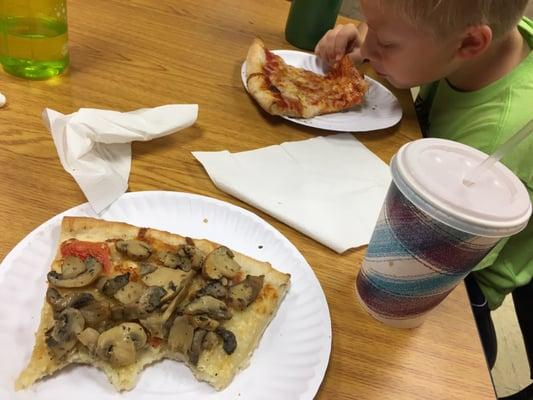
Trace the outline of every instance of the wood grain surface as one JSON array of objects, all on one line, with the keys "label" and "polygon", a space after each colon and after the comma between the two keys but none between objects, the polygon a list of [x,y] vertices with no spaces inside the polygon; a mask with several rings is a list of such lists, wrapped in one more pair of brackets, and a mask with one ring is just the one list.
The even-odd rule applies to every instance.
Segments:
[{"label": "wood grain surface", "polygon": [[[47,81],[28,81],[0,73],[0,91],[6,95],[8,103],[0,112],[0,225],[0,254],[2,258],[32,230],[58,213],[86,201],[75,181],[61,166],[52,139],[40,120],[43,108],[48,107],[69,114],[84,106],[125,111],[171,103],[199,103],[199,118],[195,125],[179,133],[146,143],[134,143],[129,191],[161,190],[189,192],[209,196],[238,205],[259,215],[283,233],[299,250],[313,268],[325,292],[330,308],[333,329],[332,350],[328,369],[318,394],[317,399],[487,399],[495,397],[473,318],[463,286],[458,287],[432,314],[420,329],[397,330],[378,323],[365,313],[354,298],[354,281],[366,249],[362,248],[339,255],[269,216],[216,189],[190,151],[243,151],[294,140],[301,140],[332,133],[300,126],[264,113],[242,88],[240,68],[252,39],[259,35],[271,49],[293,49],[284,39],[284,26],[290,3],[285,0],[72,0],[68,2],[71,67],[66,75]],[[404,117],[398,125],[385,130],[354,135],[387,163],[401,145],[420,136],[409,92],[394,90],[404,109]]]}]

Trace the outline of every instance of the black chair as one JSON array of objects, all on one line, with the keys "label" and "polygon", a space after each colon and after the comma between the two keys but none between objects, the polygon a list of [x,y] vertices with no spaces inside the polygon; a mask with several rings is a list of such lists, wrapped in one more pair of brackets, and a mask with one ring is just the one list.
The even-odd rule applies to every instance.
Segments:
[{"label": "black chair", "polygon": [[[497,342],[495,330],[487,302],[481,290],[473,277],[470,275],[465,279],[465,283],[469,297],[489,369],[492,369],[496,360],[497,350]],[[522,334],[528,360],[530,373],[530,378],[533,379],[533,280],[530,283],[524,286],[516,288],[512,293],[513,300],[516,314]],[[499,400],[533,400],[533,383],[515,394],[501,398]]]},{"label": "black chair", "polygon": [[489,369],[492,369],[495,363],[497,354],[497,341],[496,334],[487,301],[480,288],[472,275],[468,275],[465,279],[465,284],[481,341]]}]

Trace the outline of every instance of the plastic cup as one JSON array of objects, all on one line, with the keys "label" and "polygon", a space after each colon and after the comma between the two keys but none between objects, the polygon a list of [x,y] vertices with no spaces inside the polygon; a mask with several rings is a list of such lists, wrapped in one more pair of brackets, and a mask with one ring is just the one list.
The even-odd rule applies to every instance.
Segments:
[{"label": "plastic cup", "polygon": [[404,145],[392,159],[391,170],[393,179],[369,244],[365,258],[356,280],[356,293],[363,307],[376,319],[389,325],[402,328],[412,328],[421,324],[427,316],[484,257],[501,239],[517,233],[526,227],[532,210],[528,192],[520,180],[506,167],[498,162],[482,175],[474,185],[468,186],[463,183],[463,177],[487,157],[484,153],[460,143],[441,139],[421,139]]},{"label": "plastic cup", "polygon": [[11,0],[0,0],[0,61],[5,72],[22,78],[39,80],[54,77],[64,72],[69,64],[66,0],[33,0],[29,1]]}]

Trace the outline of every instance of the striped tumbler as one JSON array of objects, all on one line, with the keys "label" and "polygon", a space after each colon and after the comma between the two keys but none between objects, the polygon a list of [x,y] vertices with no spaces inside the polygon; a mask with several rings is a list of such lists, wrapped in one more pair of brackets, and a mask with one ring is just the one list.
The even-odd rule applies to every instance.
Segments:
[{"label": "striped tumbler", "polygon": [[403,146],[391,162],[391,171],[393,179],[372,236],[360,271],[356,279],[356,291],[361,304],[375,318],[390,325],[403,328],[411,328],[420,325],[430,310],[437,306],[501,239],[518,232],[525,227],[532,211],[527,190],[516,176],[501,163],[496,164],[473,189],[463,184],[464,175],[482,161],[487,155],[465,145],[440,139],[422,139]]}]

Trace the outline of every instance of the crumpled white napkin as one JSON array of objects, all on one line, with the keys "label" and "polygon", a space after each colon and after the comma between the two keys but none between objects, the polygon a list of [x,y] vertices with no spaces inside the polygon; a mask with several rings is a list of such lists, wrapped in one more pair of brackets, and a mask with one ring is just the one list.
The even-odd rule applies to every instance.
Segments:
[{"label": "crumpled white napkin", "polygon": [[288,142],[255,150],[236,153],[226,151],[212,152],[193,152],[194,156],[201,162],[212,180],[218,188],[267,213],[339,253],[348,249],[368,244],[391,179],[389,167],[350,134],[345,133],[324,137],[319,137],[302,141]]},{"label": "crumpled white napkin", "polygon": [[103,210],[127,190],[131,163],[131,141],[147,141],[167,135],[190,126],[197,120],[198,104],[190,105],[169,105],[126,112],[82,108],[77,112],[67,115],[48,109],[43,110],[43,122],[51,133],[61,162],[66,171],[72,175],[84,193],[95,212],[99,213]]}]

